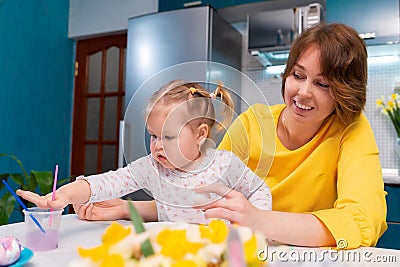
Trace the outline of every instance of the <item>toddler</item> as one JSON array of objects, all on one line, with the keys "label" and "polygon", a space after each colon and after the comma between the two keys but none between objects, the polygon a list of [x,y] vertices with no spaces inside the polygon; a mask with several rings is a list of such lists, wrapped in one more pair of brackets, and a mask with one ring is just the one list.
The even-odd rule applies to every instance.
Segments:
[{"label": "toddler", "polygon": [[[265,210],[271,210],[271,194],[268,186],[237,157],[231,152],[213,149],[209,146],[211,131],[224,129],[230,122],[233,114],[233,102],[228,92],[219,85],[214,93],[210,93],[198,83],[188,83],[182,80],[174,80],[164,86],[153,94],[145,110],[145,116],[146,128],[150,135],[150,154],[132,162],[125,167],[104,173],[85,177],[80,175],[75,181],[57,189],[55,201],[51,201],[51,194],[37,198],[30,192],[18,190],[17,194],[41,207],[56,208],[63,208],[69,204],[96,202],[117,198],[141,189],[147,190],[156,200],[159,221],[182,221],[194,223],[206,223],[203,210],[191,208],[195,205],[200,205],[218,198],[218,196],[195,193],[196,189],[216,183],[222,183],[227,187],[241,192],[255,207]],[[220,122],[216,121],[214,103],[219,98],[224,119]]]}]

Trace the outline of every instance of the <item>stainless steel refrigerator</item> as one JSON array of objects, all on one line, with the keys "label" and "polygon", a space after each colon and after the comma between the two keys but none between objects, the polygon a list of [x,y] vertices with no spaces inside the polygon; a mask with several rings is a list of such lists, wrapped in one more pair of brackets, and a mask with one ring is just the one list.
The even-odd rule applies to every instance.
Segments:
[{"label": "stainless steel refrigerator", "polygon": [[[183,9],[156,13],[130,18],[128,24],[128,33],[126,67],[126,82],[125,109],[126,111],[124,121],[121,122],[121,131],[119,161],[120,166],[148,154],[148,137],[144,128],[143,110],[150,95],[164,83],[170,80],[177,79],[210,81],[218,79],[230,82],[239,79],[237,74],[232,76],[232,71],[225,71],[226,67],[214,72],[207,67],[185,66],[186,62],[217,62],[231,67],[239,71],[241,70],[242,36],[235,28],[220,16],[216,10],[208,6]],[[182,63],[181,71],[167,72],[170,67]],[[235,94],[240,95],[240,88],[234,87]]]}]

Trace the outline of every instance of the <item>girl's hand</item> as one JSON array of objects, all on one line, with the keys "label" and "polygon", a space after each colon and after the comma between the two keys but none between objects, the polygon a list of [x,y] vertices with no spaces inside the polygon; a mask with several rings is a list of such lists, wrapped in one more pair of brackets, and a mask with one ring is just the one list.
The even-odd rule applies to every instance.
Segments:
[{"label": "girl's hand", "polygon": [[17,195],[28,201],[33,203],[40,208],[45,208],[58,209],[65,208],[69,203],[67,195],[62,191],[58,190],[57,190],[56,194],[56,198],[53,202],[52,197],[52,193],[50,193],[44,196],[41,196],[33,192],[21,190],[22,189],[18,189],[16,192]]},{"label": "girl's hand", "polygon": [[194,208],[205,210],[205,216],[207,219],[214,218],[221,218],[240,225],[247,226],[257,231],[262,231],[262,222],[266,221],[266,212],[255,207],[245,198],[243,194],[227,187],[219,183],[208,185],[200,188],[196,188],[194,191],[198,193],[214,193],[222,197],[217,200],[211,201],[207,203],[194,206]]},{"label": "girl's hand", "polygon": [[126,210],[124,209],[127,205],[127,202],[121,199],[114,199],[95,203],[81,204],[74,204],[73,207],[76,214],[78,215],[79,219],[92,221],[99,220],[112,220],[125,219],[126,215]]}]

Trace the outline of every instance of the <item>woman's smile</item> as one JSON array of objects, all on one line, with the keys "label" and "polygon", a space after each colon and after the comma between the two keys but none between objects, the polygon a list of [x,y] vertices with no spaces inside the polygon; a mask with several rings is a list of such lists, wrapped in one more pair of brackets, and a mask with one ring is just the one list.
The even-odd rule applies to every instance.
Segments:
[{"label": "woman's smile", "polygon": [[295,100],[293,100],[294,105],[299,109],[304,110],[310,110],[314,109],[314,108],[308,105],[304,104],[301,103]]}]

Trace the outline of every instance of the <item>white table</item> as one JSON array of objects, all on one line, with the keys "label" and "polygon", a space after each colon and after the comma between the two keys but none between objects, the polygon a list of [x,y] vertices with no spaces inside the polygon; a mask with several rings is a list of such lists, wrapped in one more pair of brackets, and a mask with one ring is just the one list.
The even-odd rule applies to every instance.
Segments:
[{"label": "white table", "polygon": [[[321,248],[302,248],[289,246],[271,245],[267,248],[269,266],[273,267],[288,266],[326,266],[359,267],[370,266],[400,266],[400,250],[395,250],[375,248],[360,248],[355,250],[339,251],[334,251]],[[67,266],[73,260],[79,258],[77,251],[77,247],[91,248],[100,244],[100,238],[106,227],[110,225],[111,221],[96,221],[92,222],[79,220],[76,215],[69,214],[62,217],[59,245],[57,249],[49,251],[34,252],[34,257],[24,266],[29,267],[40,267],[55,266],[60,267]],[[24,223],[15,223],[2,226],[0,226],[0,236],[16,236],[24,246]],[[130,225],[129,221],[118,220],[118,222],[124,225]],[[304,261],[299,260],[303,257]],[[384,260],[388,262],[381,262]]]},{"label": "white table", "polygon": [[[34,252],[33,258],[24,266],[29,267],[40,267],[55,266],[59,267],[68,266],[68,263],[74,259],[78,259],[77,248],[79,246],[86,248],[90,248],[99,245],[101,242],[100,238],[106,227],[110,225],[111,221],[96,221],[94,222],[79,220],[76,214],[69,214],[62,216],[59,240],[59,246],[56,250]],[[24,234],[25,232],[24,223],[15,223],[2,226],[0,226],[0,236],[13,236],[18,238],[24,246],[25,239]],[[130,221],[124,221],[120,220],[119,223],[126,225],[130,224]]]}]

